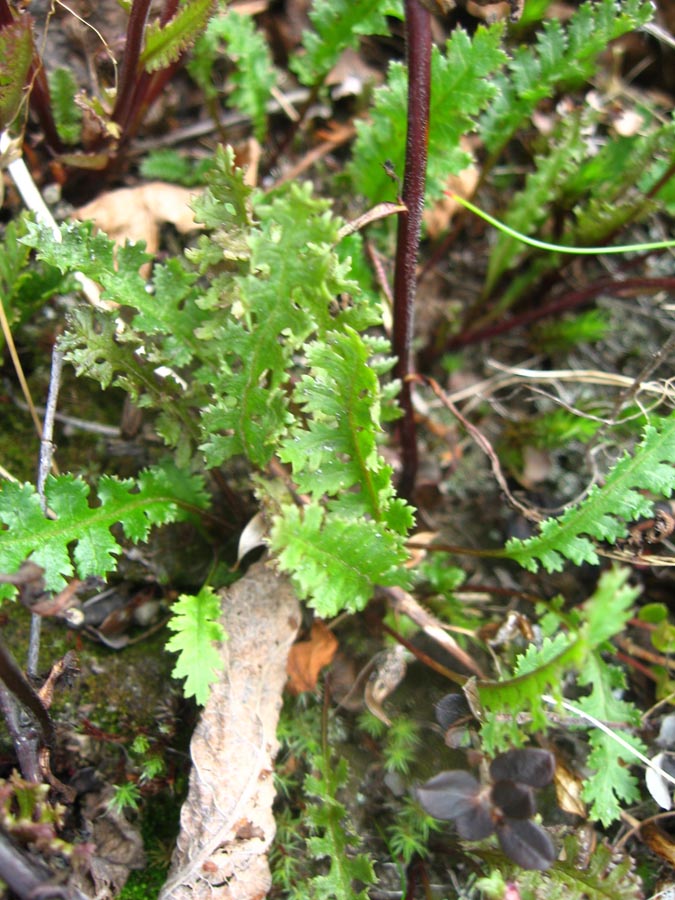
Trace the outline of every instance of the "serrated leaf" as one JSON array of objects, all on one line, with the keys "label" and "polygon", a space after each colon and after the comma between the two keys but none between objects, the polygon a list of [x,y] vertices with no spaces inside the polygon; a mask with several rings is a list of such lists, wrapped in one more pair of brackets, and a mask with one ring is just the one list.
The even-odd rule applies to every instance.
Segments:
[{"label": "serrated leaf", "polygon": [[294,398],[307,418],[307,425],[303,429],[301,419],[280,446],[279,457],[292,465],[294,479],[301,493],[309,493],[316,497],[341,495],[345,502],[332,508],[343,509],[348,505],[352,515],[367,515],[378,521],[383,519],[392,494],[391,471],[377,452],[377,438],[381,432],[380,417],[379,384],[375,373],[368,363],[369,348],[355,331],[348,329],[343,333],[328,332],[324,341],[313,343],[306,349],[309,373],[301,378],[294,391]]},{"label": "serrated leaf", "polygon": [[352,846],[355,842],[352,828],[346,818],[346,808],[336,799],[339,789],[345,785],[347,777],[347,765],[344,758],[335,761],[324,758],[315,759],[316,774],[307,775],[304,782],[304,792],[310,797],[315,797],[316,801],[307,805],[306,814],[311,825],[321,833],[307,839],[307,848],[315,859],[327,859],[330,865],[327,874],[315,876],[312,880],[312,896],[320,900],[367,900],[367,893],[364,889],[356,893],[356,884],[373,884],[376,880],[371,861],[364,855],[354,853]]},{"label": "serrated leaf", "polygon": [[598,558],[592,538],[613,544],[628,533],[626,523],[650,514],[653,504],[641,491],[648,491],[660,496],[669,497],[675,488],[675,416],[671,416],[645,428],[643,440],[635,449],[632,455],[627,454],[610,470],[602,487],[593,486],[585,499],[557,519],[547,519],[540,526],[540,534],[524,541],[513,539],[507,542],[506,551],[509,556],[531,571],[536,571],[540,561],[548,571],[561,571],[566,557],[578,565],[584,562],[597,564]]},{"label": "serrated leaf", "polygon": [[0,570],[10,573],[16,572],[23,561],[29,559],[45,569],[45,585],[47,590],[60,591],[66,586],[66,579],[76,573],[81,579],[93,575],[103,576],[113,569],[121,548],[110,529],[119,522],[134,541],[145,540],[152,525],[178,520],[186,516],[186,505],[196,510],[207,505],[202,480],[167,465],[144,471],[136,481],[103,476],[99,488],[98,506],[90,503],[90,488],[85,482],[70,475],[50,476],[45,485],[46,504],[56,515],[57,519],[48,519],[43,515],[38,496],[31,485],[3,484],[0,493],[0,520],[6,527],[0,534]]},{"label": "serrated leaf", "polygon": [[24,12],[12,22],[0,28],[0,131],[7,129],[15,118],[23,102],[33,55],[32,17]]},{"label": "serrated leaf", "polygon": [[68,68],[58,67],[48,73],[48,80],[54,119],[59,136],[65,144],[76,144],[80,137],[82,120],[82,111],[75,101],[75,96],[78,90],[78,86],[73,74]]},{"label": "serrated leaf", "polygon": [[250,250],[249,272],[233,277],[232,295],[237,301],[237,313],[226,320],[220,333],[222,356],[221,369],[214,392],[214,403],[204,411],[202,425],[206,439],[203,448],[210,466],[219,464],[228,456],[243,452],[256,466],[265,466],[290,421],[287,396],[282,388],[290,377],[293,356],[314,332],[324,333],[348,320],[348,315],[332,317],[330,310],[332,298],[343,291],[353,290],[355,286],[348,278],[348,265],[340,262],[333,249],[340,223],[329,215],[326,202],[313,197],[310,185],[293,185],[281,194],[255,205],[262,224],[247,237]]},{"label": "serrated leaf", "polygon": [[199,705],[204,705],[208,699],[210,686],[219,676],[222,665],[221,656],[215,644],[226,639],[226,635],[222,626],[218,621],[220,614],[220,599],[213,589],[206,585],[197,595],[182,595],[172,606],[172,617],[166,626],[176,633],[166,642],[166,649],[179,654],[172,673],[175,678],[186,678],[183,690],[186,697],[194,696]]},{"label": "serrated leaf", "polygon": [[[476,117],[494,96],[496,89],[488,76],[503,63],[505,56],[500,47],[503,26],[497,25],[488,29],[479,27],[472,39],[462,29],[456,28],[443,53],[435,46],[432,55],[427,191],[427,197],[438,197],[449,175],[457,173],[468,164],[470,157],[460,146],[460,138],[474,130]],[[395,63],[390,66],[386,85],[375,92],[375,100],[369,122],[356,122],[357,138],[354,149],[354,157],[349,169],[357,190],[374,203],[392,199],[397,190],[384,168],[385,161],[390,161],[400,177],[403,173],[407,127],[407,70],[402,64]]]},{"label": "serrated leaf", "polygon": [[491,154],[496,157],[515,132],[532,113],[539,101],[554,95],[557,87],[571,88],[583,84],[596,70],[598,57],[611,41],[649,21],[653,14],[652,4],[643,0],[629,0],[619,3],[614,0],[605,0],[595,3],[588,1],[580,7],[565,27],[555,18],[546,21],[533,47],[520,47],[507,66],[507,71],[496,79],[497,94],[481,121],[481,134]]},{"label": "serrated leaf", "polygon": [[228,105],[239,109],[252,118],[256,138],[261,142],[265,139],[267,128],[267,104],[277,80],[268,44],[264,37],[256,28],[252,17],[228,9],[210,19],[204,33],[197,42],[192,59],[188,67],[190,72],[203,89],[207,97],[215,99],[220,93],[213,80],[213,70],[219,57],[225,52],[235,67],[229,78]]},{"label": "serrated leaf", "polygon": [[139,61],[146,72],[152,72],[165,68],[177,61],[187,48],[191,46],[199,34],[205,27],[213,5],[213,0],[185,0],[180,5],[176,14],[167,23],[153,22],[144,31],[145,42]]},{"label": "serrated leaf", "polygon": [[362,0],[358,4],[348,0],[315,0],[308,14],[315,31],[304,31],[303,36],[303,52],[294,57],[289,65],[303,84],[313,86],[321,83],[336,63],[341,53],[348,48],[357,48],[360,35],[388,34],[389,30],[386,19],[388,14],[402,19],[402,5],[400,0]]},{"label": "serrated leaf", "polygon": [[625,568],[615,568],[602,574],[595,592],[583,606],[584,623],[583,634],[590,647],[596,648],[621,631],[633,614],[633,604],[640,592],[639,588],[626,585],[631,570]]},{"label": "serrated leaf", "polygon": [[387,585],[398,584],[403,576],[401,567],[406,555],[401,538],[386,531],[377,523],[360,519],[343,518],[337,515],[325,516],[321,506],[312,503],[304,509],[303,514],[294,506],[285,507],[282,515],[275,518],[269,542],[277,554],[281,568],[290,573],[300,597],[306,599],[322,618],[330,618],[345,608],[350,611],[363,609],[372,595],[374,584]]},{"label": "serrated leaf", "polygon": [[[579,668],[585,657],[588,648],[583,641],[560,633],[555,640],[545,639],[540,649],[531,644],[525,655],[519,658],[515,677],[497,682],[479,681],[476,685],[480,702],[489,718],[482,730],[483,743],[488,753],[492,754],[510,747],[522,745],[525,732],[546,728],[547,719],[541,697],[548,692],[559,696],[562,676],[566,670]],[[518,712],[529,712],[532,721],[525,728],[516,721]],[[508,721],[503,721],[505,713]]]},{"label": "serrated leaf", "polygon": [[[584,782],[583,798],[590,806],[590,815],[607,826],[621,817],[622,805],[632,805],[640,796],[638,780],[630,771],[630,766],[634,761],[633,755],[601,730],[591,729],[589,736],[591,751],[586,761],[587,766],[593,770],[593,776]],[[606,663],[597,652],[589,657],[579,676],[579,683],[591,687],[591,693],[576,700],[575,705],[585,712],[604,722],[612,722],[612,727],[619,728],[621,724],[640,726],[640,713],[634,705],[618,698],[616,693],[624,687],[624,676],[621,670]],[[646,750],[644,743],[623,728],[620,737],[644,754]]]},{"label": "serrated leaf", "polygon": [[[562,121],[556,135],[551,140],[546,154],[539,155],[535,161],[535,171],[528,175],[524,189],[516,193],[503,219],[509,227],[524,234],[534,234],[550,215],[550,209],[563,187],[567,188],[569,176],[576,170],[586,151],[586,142],[582,132],[581,116],[570,115]],[[523,252],[523,243],[509,235],[499,231],[490,255],[485,290],[491,291],[502,275]],[[499,308],[495,314],[499,314],[502,304],[497,303]]]}]

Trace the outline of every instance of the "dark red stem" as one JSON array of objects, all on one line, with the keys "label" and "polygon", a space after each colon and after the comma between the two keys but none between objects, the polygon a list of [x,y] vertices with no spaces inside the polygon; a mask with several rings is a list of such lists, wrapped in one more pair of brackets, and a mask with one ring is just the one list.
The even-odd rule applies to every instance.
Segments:
[{"label": "dark red stem", "polygon": [[[138,70],[132,95],[126,106],[127,110],[125,119],[116,119],[121,128],[124,139],[128,139],[134,136],[144,118],[147,111],[164,89],[182,63],[182,58],[158,71],[151,73]],[[178,9],[178,0],[167,0],[160,16],[160,25],[165,26],[175,15]]]},{"label": "dark red stem", "polygon": [[128,24],[123,58],[116,101],[111,118],[120,125],[124,135],[124,127],[133,112],[133,102],[139,76],[139,62],[142,49],[144,33],[151,0],[133,0]]},{"label": "dark red stem", "polygon": [[536,321],[574,309],[589,302],[601,293],[617,295],[630,291],[669,290],[675,289],[675,278],[663,277],[665,278],[628,278],[620,281],[604,279],[581,290],[567,293],[545,306],[531,310],[477,330],[464,332],[449,340],[443,348],[434,352],[434,359],[445,352],[456,351],[469,345],[490,339],[518,327],[529,325]]},{"label": "dark red stem", "polygon": [[410,384],[406,379],[411,372],[414,307],[416,293],[418,249],[423,208],[427,161],[431,68],[431,14],[416,0],[405,0],[408,77],[408,98],[406,155],[402,199],[408,210],[399,215],[394,283],[393,350],[397,358],[394,374],[403,382],[399,401],[404,413],[399,426],[402,462],[399,491],[403,497],[411,497],[414,488],[418,465],[416,431]]}]

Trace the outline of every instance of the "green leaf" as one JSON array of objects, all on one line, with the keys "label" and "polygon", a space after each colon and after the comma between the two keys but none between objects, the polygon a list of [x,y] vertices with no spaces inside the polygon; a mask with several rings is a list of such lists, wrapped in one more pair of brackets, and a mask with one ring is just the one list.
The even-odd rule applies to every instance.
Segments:
[{"label": "green leaf", "polygon": [[[583,799],[591,805],[590,815],[606,826],[620,818],[622,805],[631,805],[641,798],[637,780],[630,770],[630,765],[635,761],[632,754],[599,729],[591,729],[589,738],[591,751],[585,763],[593,772],[592,776],[584,781]],[[607,664],[597,652],[589,657],[579,675],[579,684],[591,687],[591,693],[574,701],[577,707],[605,723],[612,723],[612,728],[620,729],[622,724],[636,727],[640,725],[640,713],[634,705],[618,698],[617,693],[625,690],[625,677],[618,667]],[[621,737],[642,753],[647,751],[642,741],[621,729]]]},{"label": "green leaf", "polygon": [[[97,506],[89,502],[90,488],[84,481],[69,475],[48,477],[45,488],[46,502],[56,518],[45,518],[33,486],[5,482],[0,491],[0,522],[6,526],[0,533],[0,570],[9,573],[16,572],[24,560],[30,559],[45,570],[46,590],[61,591],[66,585],[66,579],[76,573],[81,579],[93,575],[104,576],[114,568],[121,549],[118,540],[111,531],[112,526],[121,523],[127,536],[136,542],[146,539],[152,526],[186,518],[188,511],[206,507],[203,480],[167,464],[142,472],[137,481],[103,476],[99,484]],[[11,596],[11,590],[3,590],[2,596]]]},{"label": "green leaf", "polygon": [[270,540],[271,546],[278,555],[280,567],[290,573],[300,597],[306,598],[321,618],[330,618],[342,610],[353,611],[363,609],[372,595],[374,586],[400,584],[405,576],[402,566],[406,556],[402,538],[387,531],[380,524],[362,519],[342,517],[336,514],[326,516],[320,506],[311,503],[302,513],[294,506],[283,507],[282,515],[275,517]]},{"label": "green leaf", "polygon": [[[458,27],[442,52],[435,46],[432,53],[431,88],[427,185],[427,197],[439,197],[449,175],[457,173],[469,163],[471,157],[460,145],[461,138],[475,129],[475,118],[496,94],[496,88],[489,76],[506,58],[500,46],[503,29],[499,24],[488,29],[479,27],[472,39]],[[399,177],[403,175],[407,126],[407,69],[401,64],[395,63],[390,66],[386,85],[375,92],[375,101],[369,121],[356,121],[357,135],[353,159],[348,168],[357,190],[374,203],[395,198],[397,190],[384,168],[385,161],[390,161]]]},{"label": "green leaf", "polygon": [[187,187],[191,187],[204,184],[213,164],[212,159],[193,160],[168,147],[148,152],[142,159],[139,167],[142,177],[149,180],[161,180],[181,184]]},{"label": "green leaf", "polygon": [[294,399],[308,420],[305,428],[300,419],[280,445],[279,458],[292,465],[294,478],[299,491],[319,498],[323,495],[340,496],[339,500],[332,504],[333,509],[371,517],[378,522],[384,519],[392,496],[391,471],[377,451],[377,440],[381,433],[379,384],[373,368],[368,364],[370,350],[357,332],[347,328],[344,333],[328,332],[324,340],[309,345],[306,349],[309,373],[301,378],[294,391]]},{"label": "green leaf", "polygon": [[172,607],[173,615],[166,626],[176,633],[167,641],[166,648],[179,655],[172,673],[175,678],[185,678],[184,693],[187,698],[193,696],[201,706],[207,702],[211,684],[218,678],[223,666],[223,660],[215,644],[226,639],[225,631],[219,621],[220,613],[220,597],[207,585],[196,595],[181,595]]},{"label": "green leaf", "polygon": [[218,465],[227,457],[241,452],[258,467],[266,465],[291,420],[288,410],[288,397],[284,387],[290,377],[294,354],[302,348],[313,333],[323,333],[350,321],[351,311],[332,317],[331,308],[334,296],[354,290],[355,286],[348,278],[348,264],[340,262],[333,249],[340,223],[329,214],[327,203],[312,196],[311,186],[293,184],[279,194],[255,205],[261,225],[251,230],[247,240],[250,251],[247,270],[230,279],[230,297],[221,295],[220,303],[236,301],[236,310],[223,324],[219,336],[222,358],[214,386],[214,402],[204,411],[202,422],[205,439],[203,449],[210,465]]},{"label": "green leaf", "polygon": [[554,95],[559,87],[570,88],[580,86],[596,72],[598,58],[611,41],[649,21],[653,14],[652,4],[643,0],[600,0],[596,3],[589,1],[580,6],[565,28],[557,18],[547,19],[533,47],[520,47],[508,64],[507,71],[495,80],[496,96],[481,120],[481,135],[493,157],[497,156],[519,127],[529,118],[539,102]]},{"label": "green leaf", "polygon": [[[525,733],[545,729],[547,724],[546,709],[540,697],[547,692],[559,697],[563,673],[570,669],[577,669],[583,662],[587,648],[584,642],[560,632],[554,640],[545,638],[540,649],[530,645],[526,654],[520,658],[515,677],[497,682],[479,681],[476,685],[480,702],[486,714],[486,719],[481,732],[484,746],[488,753],[493,754],[510,746],[523,745]],[[525,726],[518,721],[519,712],[527,712],[532,718]]]},{"label": "green leaf", "polygon": [[[20,239],[26,231],[26,220],[22,215],[7,223],[0,248],[0,289],[5,315],[10,326],[15,326],[27,321],[55,294],[69,289],[70,280],[63,277],[57,269],[34,260],[29,263],[30,249],[22,243]],[[0,333],[0,351],[4,344],[4,337]]]},{"label": "green leaf", "polygon": [[32,17],[24,13],[11,23],[0,28],[0,130],[5,130],[12,124],[24,99],[28,76],[33,57]]},{"label": "green leaf", "polygon": [[584,605],[583,610],[585,622],[583,630],[584,638],[592,648],[598,647],[622,630],[633,614],[633,604],[640,592],[638,588],[626,585],[630,572],[627,568],[614,568],[602,574],[595,592]]},{"label": "green leaf", "polygon": [[675,489],[675,414],[645,428],[643,440],[635,449],[632,455],[627,454],[610,470],[602,487],[594,485],[582,502],[572,507],[558,519],[549,518],[540,525],[540,534],[524,541],[512,539],[507,542],[505,550],[509,556],[531,571],[536,571],[540,561],[548,571],[561,571],[565,557],[578,565],[584,562],[597,564],[598,558],[592,538],[613,544],[628,533],[626,523],[650,514],[653,503],[640,491],[649,491],[658,496],[669,497]]},{"label": "green leaf", "polygon": [[362,0],[358,4],[348,0],[315,0],[308,13],[315,31],[303,33],[303,44],[304,52],[291,60],[291,68],[303,84],[311,86],[320,84],[334,66],[343,50],[357,47],[360,36],[390,33],[385,16],[389,15],[402,18],[402,3],[398,0]]},{"label": "green leaf", "polygon": [[357,885],[374,884],[376,880],[371,861],[367,856],[353,852],[356,841],[353,830],[347,818],[346,809],[337,799],[337,794],[346,785],[348,770],[345,758],[334,761],[323,756],[314,759],[314,772],[305,778],[304,791],[309,798],[315,798],[307,807],[307,818],[318,834],[308,839],[307,846],[313,857],[320,860],[327,860],[328,870],[326,874],[316,875],[312,878],[312,896],[318,900],[368,900],[365,888],[357,892]]},{"label": "green leaf", "polygon": [[177,61],[180,57],[192,44],[205,27],[213,5],[213,0],[182,0],[176,14],[164,25],[157,21],[150,24],[145,31],[145,44],[139,61],[147,73],[166,68]]},{"label": "green leaf", "polygon": [[76,144],[80,138],[82,121],[82,111],[75,101],[78,85],[71,71],[61,66],[48,73],[48,79],[54,119],[59,136],[65,144]]},{"label": "green leaf", "polygon": [[[582,116],[571,115],[562,120],[556,134],[552,137],[546,152],[535,159],[535,171],[528,175],[524,189],[515,194],[503,219],[510,228],[524,234],[535,234],[550,216],[551,208],[563,188],[567,186],[569,177],[578,167],[586,152],[586,140],[582,132]],[[485,290],[490,292],[503,274],[524,252],[523,243],[500,230],[490,254]],[[498,303],[498,313],[503,306]],[[554,257],[549,264],[555,265]]]},{"label": "green leaf", "polygon": [[267,104],[277,80],[268,44],[265,38],[256,28],[252,17],[227,10],[210,19],[204,33],[199,39],[194,49],[193,58],[187,68],[209,98],[216,99],[223,91],[215,85],[213,72],[219,56],[225,51],[235,67],[228,80],[228,105],[238,109],[251,117],[256,138],[261,142],[265,140],[267,129]]}]

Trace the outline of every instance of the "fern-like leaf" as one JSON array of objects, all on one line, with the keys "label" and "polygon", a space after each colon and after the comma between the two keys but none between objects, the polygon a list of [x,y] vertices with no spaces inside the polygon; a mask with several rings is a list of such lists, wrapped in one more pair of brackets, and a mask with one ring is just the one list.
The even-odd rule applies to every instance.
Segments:
[{"label": "fern-like leaf", "polygon": [[383,520],[392,495],[391,470],[377,453],[376,440],[381,431],[380,418],[379,383],[374,371],[368,364],[369,352],[367,345],[355,331],[349,329],[344,333],[329,332],[324,340],[309,346],[306,351],[310,371],[296,385],[293,397],[309,420],[305,429],[299,421],[282,443],[278,456],[292,465],[294,479],[300,491],[320,498],[323,494],[338,498],[330,508],[370,517],[376,521]]},{"label": "fern-like leaf", "polygon": [[365,888],[357,892],[357,885],[373,884],[376,880],[371,861],[363,854],[353,853],[354,833],[346,824],[346,809],[337,799],[338,791],[345,786],[347,778],[347,764],[344,758],[335,763],[322,757],[315,759],[316,773],[307,776],[304,783],[305,794],[316,800],[307,805],[307,818],[319,833],[308,839],[308,849],[315,858],[327,860],[329,866],[327,874],[315,876],[312,880],[313,896],[318,900],[368,900]]},{"label": "fern-like leaf", "polygon": [[565,557],[578,565],[587,562],[597,565],[598,557],[592,538],[612,544],[627,534],[627,523],[651,512],[652,502],[639,491],[648,491],[658,496],[669,497],[675,488],[675,414],[657,424],[646,426],[643,439],[631,455],[627,454],[610,470],[602,487],[594,486],[583,501],[570,509],[558,519],[549,518],[540,525],[540,534],[527,540],[511,539],[506,546],[506,554],[531,571],[537,571],[540,562],[549,571],[561,571]]},{"label": "fern-like leaf", "polygon": [[336,63],[339,56],[346,49],[356,47],[360,36],[389,33],[385,16],[390,15],[402,18],[402,3],[398,0],[362,0],[358,4],[348,0],[317,0],[312,5],[309,15],[315,31],[305,31],[303,35],[304,53],[291,60],[291,67],[303,84],[313,86],[321,83]]},{"label": "fern-like leaf", "polygon": [[[593,772],[593,776],[584,782],[583,799],[590,804],[590,816],[606,826],[620,818],[622,806],[635,803],[640,797],[638,779],[630,772],[630,766],[634,761],[634,756],[601,730],[591,729],[589,739],[591,751],[585,763]],[[617,694],[625,689],[624,673],[618,667],[607,664],[599,654],[592,654],[587,660],[579,675],[579,683],[590,688],[590,694],[574,701],[578,708],[603,722],[611,722],[614,729],[622,726],[640,726],[640,713],[634,705],[618,698]],[[621,737],[644,754],[647,748],[639,739],[622,730]]]},{"label": "fern-like leaf", "polygon": [[360,518],[349,518],[335,514],[327,516],[318,504],[310,504],[301,512],[294,506],[286,506],[274,521],[269,543],[278,555],[280,567],[290,573],[300,597],[307,598],[322,618],[330,618],[343,609],[354,611],[363,609],[372,595],[374,585],[400,584],[403,578],[402,567],[406,554],[401,537],[385,529],[381,524]]},{"label": "fern-like leaf", "polygon": [[[498,24],[488,29],[480,27],[472,39],[461,29],[456,29],[443,52],[434,46],[432,55],[427,194],[430,198],[438,197],[449,175],[461,171],[471,158],[460,145],[460,139],[475,129],[475,118],[495,96],[496,88],[488,76],[504,62],[505,56],[500,47],[502,27]],[[405,142],[407,130],[407,70],[402,64],[394,63],[390,67],[386,86],[376,90],[375,101],[369,122],[357,122],[357,136],[353,160],[349,168],[357,190],[374,203],[391,199],[396,190],[383,166],[384,161],[389,160],[398,174],[404,171]]]},{"label": "fern-like leaf", "polygon": [[[207,503],[202,479],[183,472],[170,465],[145,470],[136,481],[103,476],[99,481],[97,506],[89,503],[90,488],[84,481],[69,475],[47,478],[45,490],[46,501],[55,518],[45,518],[33,486],[4,483],[0,492],[0,521],[5,527],[0,533],[0,570],[9,573],[16,572],[24,560],[30,559],[45,570],[45,585],[48,590],[59,591],[65,587],[67,579],[75,573],[82,579],[90,575],[104,575],[113,569],[121,548],[110,528],[120,522],[128,538],[136,542],[146,539],[151,527],[186,518],[189,510],[205,507]],[[3,586],[1,597],[13,596],[12,586]]]},{"label": "fern-like leaf", "polygon": [[[623,687],[623,672],[603,661],[602,654],[607,640],[621,631],[630,617],[638,591],[627,584],[629,570],[616,568],[603,574],[594,593],[569,622],[576,621],[578,631],[559,632],[554,639],[546,638],[541,647],[532,646],[518,659],[513,678],[497,682],[476,682],[475,687],[486,717],[481,733],[486,750],[491,754],[523,741],[525,731],[546,729],[546,711],[541,699],[543,694],[551,693],[560,700],[560,686],[571,669],[578,672],[578,683],[583,688],[590,687],[590,693],[574,701],[578,708],[599,720],[629,727],[639,724],[639,713],[632,704],[617,698],[616,691]],[[606,825],[619,817],[621,804],[633,802],[636,797],[636,783],[625,764],[631,761],[630,753],[608,735],[589,726],[591,751],[586,763],[596,771],[586,784],[584,796],[592,804],[591,814]],[[621,737],[638,749],[643,749],[639,740],[623,733]],[[517,720],[522,713],[527,713],[531,720],[524,725]]]},{"label": "fern-like leaf", "polygon": [[203,447],[210,465],[217,465],[229,456],[242,453],[257,466],[264,466],[290,423],[288,400],[283,387],[290,377],[293,356],[315,332],[324,333],[344,321],[349,322],[351,312],[332,318],[330,308],[334,297],[342,292],[352,293],[356,286],[348,277],[348,265],[340,263],[332,247],[337,240],[339,221],[329,215],[327,202],[312,197],[310,184],[293,185],[289,191],[255,207],[262,224],[248,235],[250,273],[237,276],[231,285],[230,296],[237,301],[236,316],[229,316],[220,333],[223,360],[214,391],[214,402],[204,411],[202,423],[206,440]]},{"label": "fern-like leaf", "polygon": [[[580,163],[584,156],[586,148],[580,116],[569,116],[560,123],[559,134],[552,138],[547,153],[536,158],[534,172],[527,176],[525,188],[515,195],[503,221],[511,228],[523,234],[534,234],[550,214],[550,207]],[[510,235],[501,232],[497,235],[490,257],[485,288],[489,292],[508,268],[512,265],[515,258],[523,252],[523,244]],[[499,315],[506,300],[494,311],[493,316]],[[549,258],[549,262],[553,265],[556,260]]]},{"label": "fern-like leaf", "polygon": [[176,14],[166,23],[154,22],[145,30],[145,41],[140,63],[147,72],[153,72],[167,67],[178,60],[183,53],[189,48],[206,25],[213,5],[213,0],[182,0]]},{"label": "fern-like leaf", "polygon": [[565,28],[557,18],[545,22],[534,46],[519,48],[507,67],[507,71],[496,80],[497,96],[481,120],[481,134],[491,154],[495,157],[532,113],[540,101],[553,95],[559,86],[570,88],[581,85],[595,72],[599,55],[604,52],[611,41],[649,21],[653,14],[653,5],[645,0],[599,0],[595,3],[588,1],[580,7]]},{"label": "fern-like leaf", "polygon": [[267,127],[267,104],[277,79],[268,45],[262,34],[256,29],[252,18],[229,10],[220,13],[210,19],[204,33],[196,43],[192,61],[187,68],[203,89],[207,97],[214,99],[221,93],[213,81],[213,69],[224,48],[235,69],[229,77],[228,104],[250,116],[253,122],[255,136],[262,142],[265,138]]},{"label": "fern-like leaf", "polygon": [[[27,264],[30,253],[29,248],[21,243],[21,238],[26,230],[25,218],[19,217],[6,224],[0,250],[0,294],[2,298],[5,315],[10,326],[26,321],[56,293],[68,290],[70,280],[63,277],[57,269],[34,261],[31,265]],[[4,337],[0,334],[0,350],[4,343]]]},{"label": "fern-like leaf", "polygon": [[59,67],[49,73],[48,80],[55,123],[60,138],[67,144],[74,144],[79,140],[82,122],[82,111],[75,101],[75,96],[78,89],[77,83],[70,69]]},{"label": "fern-like leaf", "polygon": [[216,680],[223,664],[222,659],[215,644],[226,639],[225,631],[218,620],[220,615],[220,601],[218,595],[209,587],[205,587],[196,595],[181,595],[172,607],[172,617],[167,624],[168,628],[176,633],[166,642],[166,649],[179,654],[172,673],[175,678],[185,678],[183,692],[186,697],[194,696],[198,704],[204,705],[208,699],[210,685]]}]

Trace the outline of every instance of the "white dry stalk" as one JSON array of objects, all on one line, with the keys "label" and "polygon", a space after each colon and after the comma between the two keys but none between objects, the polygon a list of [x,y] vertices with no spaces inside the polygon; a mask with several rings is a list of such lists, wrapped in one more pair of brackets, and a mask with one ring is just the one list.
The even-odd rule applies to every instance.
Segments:
[{"label": "white dry stalk", "polygon": [[[487,365],[504,373],[483,380],[466,388],[450,393],[447,398],[452,404],[477,397],[483,399],[501,389],[515,385],[531,382],[549,383],[558,381],[582,384],[597,384],[624,389],[632,387],[635,379],[630,377],[596,370],[538,370],[516,367],[505,367],[492,360],[488,360]],[[655,381],[643,382],[640,386],[640,390],[646,393],[659,395],[664,399],[675,397],[675,387],[672,379],[665,381]]]},{"label": "white dry stalk", "polygon": [[542,700],[548,704],[554,706],[560,705],[569,712],[587,721],[608,736],[634,757],[640,760],[644,765],[675,786],[675,778],[647,757],[625,740],[602,721],[565,700],[558,700],[550,695],[542,695]]}]

